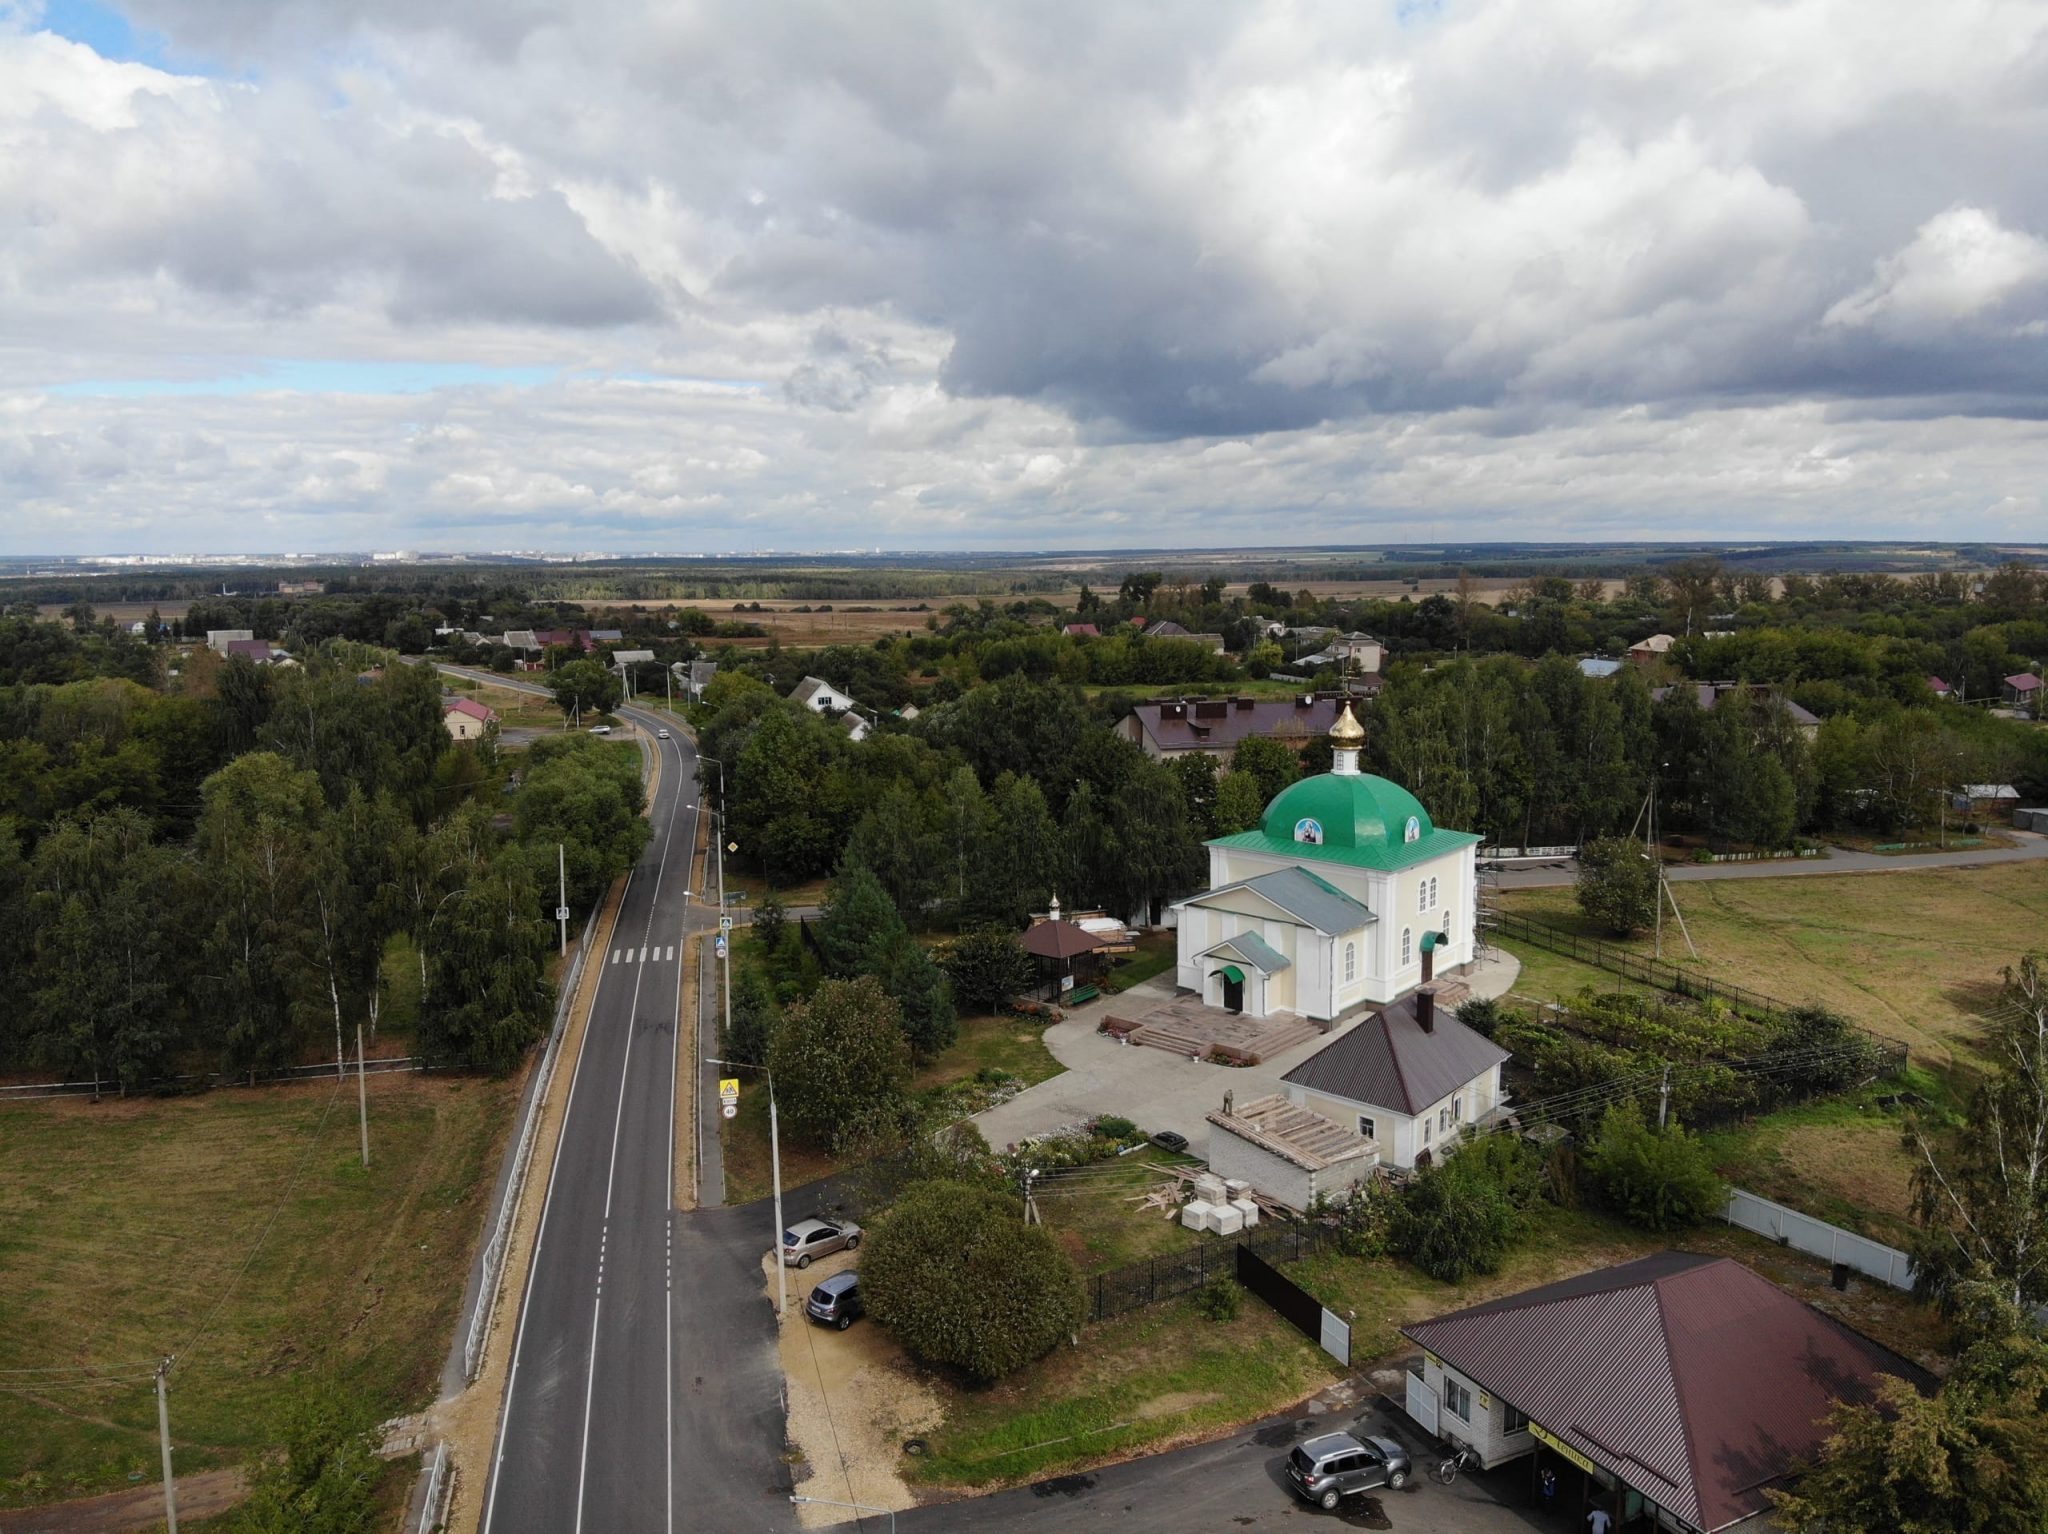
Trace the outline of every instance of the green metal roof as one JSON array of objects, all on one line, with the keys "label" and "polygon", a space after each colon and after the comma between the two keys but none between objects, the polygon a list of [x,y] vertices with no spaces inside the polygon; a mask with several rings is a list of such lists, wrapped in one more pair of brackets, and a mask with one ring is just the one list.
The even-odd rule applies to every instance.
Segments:
[{"label": "green metal roof", "polygon": [[1233,983],[1242,984],[1246,978],[1243,972],[1237,965],[1227,965],[1221,970],[1226,979]]},{"label": "green metal roof", "polygon": [[1419,800],[1399,785],[1375,775],[1326,773],[1292,784],[1270,802],[1257,829],[1213,840],[1209,845],[1267,852],[1275,856],[1391,871],[1478,843],[1478,835],[1437,829]]}]

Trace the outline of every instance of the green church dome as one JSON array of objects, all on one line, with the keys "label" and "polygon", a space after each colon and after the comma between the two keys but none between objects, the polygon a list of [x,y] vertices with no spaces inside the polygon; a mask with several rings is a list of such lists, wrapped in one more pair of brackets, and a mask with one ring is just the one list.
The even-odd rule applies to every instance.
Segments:
[{"label": "green church dome", "polygon": [[1374,775],[1326,773],[1292,784],[1270,802],[1261,821],[1261,831],[1269,841],[1313,847],[1399,854],[1406,845],[1432,841],[1436,827],[1420,802],[1401,785]]}]

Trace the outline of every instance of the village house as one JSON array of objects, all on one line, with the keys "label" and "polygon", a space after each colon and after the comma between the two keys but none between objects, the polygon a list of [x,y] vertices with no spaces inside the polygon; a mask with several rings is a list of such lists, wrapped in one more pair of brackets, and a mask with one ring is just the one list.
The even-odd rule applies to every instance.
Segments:
[{"label": "village house", "polygon": [[1280,1095],[1266,1095],[1237,1106],[1226,1092],[1224,1107],[1205,1116],[1215,1131],[1209,1137],[1205,1156],[1212,1172],[1227,1180],[1241,1180],[1293,1209],[1308,1211],[1320,1198],[1335,1199],[1372,1177],[1381,1159],[1374,1141]]},{"label": "village house", "polygon": [[851,708],[854,702],[822,679],[806,675],[789,696],[790,700],[818,714],[835,714]]},{"label": "village house", "polygon": [[1402,1169],[1431,1164],[1453,1150],[1466,1134],[1495,1118],[1504,1105],[1503,1068],[1510,1053],[1474,1031],[1437,1003],[1436,987],[1425,984],[1410,996],[1377,1010],[1282,1077],[1284,1094],[1290,1103],[1347,1129],[1374,1147],[1377,1160]]},{"label": "village house", "polygon": [[1666,633],[1658,633],[1649,636],[1631,646],[1628,653],[1630,659],[1639,665],[1651,665],[1664,657],[1676,642],[1673,636]]},{"label": "village house", "polygon": [[1257,736],[1281,740],[1298,749],[1315,737],[1328,732],[1344,702],[1343,694],[1328,692],[1270,701],[1245,697],[1140,701],[1117,726],[1117,731],[1156,760],[1170,760],[1187,753],[1200,753],[1227,759],[1240,741]]},{"label": "village house", "polygon": [[1294,668],[1307,673],[1330,665],[1345,673],[1378,674],[1382,669],[1384,650],[1382,643],[1372,636],[1359,632],[1351,632],[1333,638],[1320,652],[1300,658]]},{"label": "village house", "polygon": [[[1680,684],[1692,690],[1699,707],[1704,711],[1711,711],[1725,699],[1730,697],[1766,699],[1785,710],[1791,721],[1807,739],[1816,737],[1820,723],[1819,717],[1792,700],[1784,697],[1778,689],[1764,685],[1723,681]],[[1668,686],[1651,690],[1652,701],[1661,702],[1675,690]]]},{"label": "village house", "polygon": [[472,741],[482,738],[489,726],[498,723],[499,717],[497,713],[474,699],[457,696],[444,701],[443,719],[451,738],[459,742]]},{"label": "village house", "polygon": [[2003,702],[2031,716],[2038,713],[2043,679],[2038,675],[2024,672],[2005,677],[2002,684]]},{"label": "village house", "polygon": [[1617,1529],[1642,1524],[1683,1534],[1712,1534],[1734,1527],[1768,1528],[1769,1492],[1818,1456],[1830,1433],[1828,1414],[1838,1402],[1865,1404],[1877,1399],[1880,1375],[1895,1375],[1926,1389],[1933,1381],[1916,1365],[1789,1295],[1736,1260],[1671,1251],[1542,1286],[1401,1329],[1423,1352],[1406,1374],[1405,1409],[1424,1430],[1472,1449],[1488,1469],[1530,1455],[1530,1485],[1546,1470],[1558,1478],[1561,1504],[1575,1528],[1593,1506],[1605,1509]]}]

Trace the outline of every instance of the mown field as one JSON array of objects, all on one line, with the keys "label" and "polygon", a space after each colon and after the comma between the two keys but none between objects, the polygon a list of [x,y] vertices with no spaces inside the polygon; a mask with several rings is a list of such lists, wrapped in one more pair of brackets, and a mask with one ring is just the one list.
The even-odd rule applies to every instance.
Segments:
[{"label": "mown field", "polygon": [[116,1488],[158,1474],[155,1399],[147,1379],[77,1388],[74,1365],[118,1366],[135,1376],[165,1353],[179,1354],[170,1411],[180,1473],[243,1461],[269,1443],[273,1409],[301,1376],[317,1370],[361,1391],[387,1416],[418,1408],[430,1398],[448,1347],[460,1292],[515,1099],[514,1082],[390,1075],[370,1080],[372,1167],[359,1166],[354,1083],[226,1090],[183,1099],[12,1104],[0,1112],[0,1384],[0,1506],[31,1504]]},{"label": "mown field", "polygon": [[[1667,922],[1664,957],[1792,1003],[1819,1002],[1882,1034],[1902,1040],[1929,1064],[1944,1069],[1967,1057],[1978,1018],[1997,993],[2001,970],[2028,949],[2048,946],[2048,861],[1958,869],[1856,875],[1686,881],[1673,886],[1701,958],[1694,962]],[[1501,908],[1606,939],[1582,921],[1570,888],[1503,891]],[[1644,936],[1624,945],[1648,954],[1651,940]],[[1534,964],[1554,968],[1548,957]]]}]

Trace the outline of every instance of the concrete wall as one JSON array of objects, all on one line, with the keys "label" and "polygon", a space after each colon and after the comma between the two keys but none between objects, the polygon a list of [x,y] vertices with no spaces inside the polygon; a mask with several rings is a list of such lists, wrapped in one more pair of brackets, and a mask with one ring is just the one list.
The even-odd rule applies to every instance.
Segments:
[{"label": "concrete wall", "polygon": [[1335,1197],[1372,1176],[1375,1164],[1369,1157],[1343,1162],[1318,1172],[1303,1168],[1212,1124],[1208,1130],[1207,1158],[1211,1170],[1224,1179],[1243,1179],[1261,1192],[1298,1210],[1308,1210],[1319,1195]]}]

